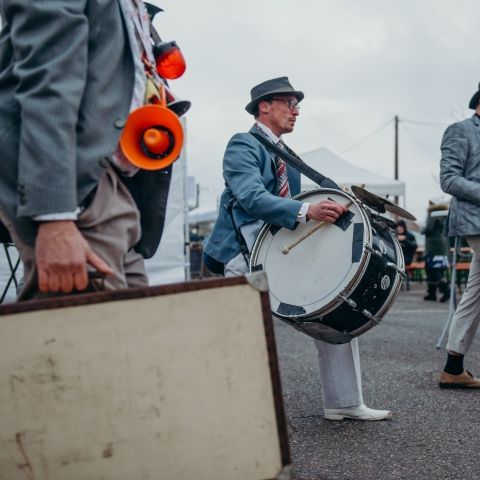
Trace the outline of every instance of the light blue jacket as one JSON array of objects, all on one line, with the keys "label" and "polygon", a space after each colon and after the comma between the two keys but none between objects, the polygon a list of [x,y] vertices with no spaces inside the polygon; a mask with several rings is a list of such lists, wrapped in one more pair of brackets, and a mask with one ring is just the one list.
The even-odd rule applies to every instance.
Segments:
[{"label": "light blue jacket", "polygon": [[480,118],[475,115],[470,118],[460,122],[455,123],[448,127],[444,134],[441,146],[442,156],[440,166],[440,178],[442,190],[452,195],[448,216],[447,235],[452,236],[480,235]]},{"label": "light blue jacket", "polygon": [[[223,174],[225,182],[225,188],[221,197],[218,217],[211,234],[206,240],[204,246],[204,251],[216,260],[224,264],[240,253],[240,244],[237,238],[230,214],[227,209],[230,202],[233,202],[233,218],[238,229],[244,225],[259,219],[265,222],[293,230],[297,224],[297,216],[303,202],[289,198],[283,198],[276,195],[277,184],[274,159],[274,154],[270,152],[250,133],[240,133],[233,136],[227,146],[223,161]],[[287,165],[290,192],[292,196],[300,193],[300,173],[291,167]],[[258,132],[258,128],[253,131]]]}]

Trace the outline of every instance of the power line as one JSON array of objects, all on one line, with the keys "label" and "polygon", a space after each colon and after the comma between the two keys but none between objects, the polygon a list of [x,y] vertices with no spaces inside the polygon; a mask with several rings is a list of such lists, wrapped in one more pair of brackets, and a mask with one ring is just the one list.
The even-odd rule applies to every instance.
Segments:
[{"label": "power line", "polygon": [[351,145],[340,153],[342,155],[356,147],[360,145],[372,137],[377,134],[394,121],[391,119],[385,123],[375,130],[366,136]]},{"label": "power line", "polygon": [[[404,124],[404,128],[419,145],[430,155],[438,161],[438,155],[432,152],[432,150],[427,146],[408,128],[407,128],[406,124],[436,128],[443,127],[447,127],[448,123],[435,122],[431,122],[412,120],[404,119],[399,117],[398,122]],[[394,119],[390,119],[372,132],[354,143],[340,153],[342,155],[358,147],[379,133],[383,130],[389,125],[394,122]]]},{"label": "power line", "polygon": [[434,158],[438,161],[439,159],[439,155],[436,154],[431,151],[429,147],[426,146],[423,142],[418,139],[416,135],[413,134],[410,129],[405,126],[404,127],[405,131],[407,131],[416,142],[428,153]]},{"label": "power line", "polygon": [[445,127],[449,125],[449,123],[431,122],[417,121],[413,120],[401,119],[399,120],[403,123],[406,123],[423,126],[440,127]]}]

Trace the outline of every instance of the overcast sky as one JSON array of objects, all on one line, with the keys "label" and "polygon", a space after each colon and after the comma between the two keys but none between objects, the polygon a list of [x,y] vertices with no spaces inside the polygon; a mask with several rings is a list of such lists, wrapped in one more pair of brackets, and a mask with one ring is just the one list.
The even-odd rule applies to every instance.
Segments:
[{"label": "overcast sky", "polygon": [[[320,147],[325,147],[358,166],[394,178],[394,139],[393,116],[400,116],[400,179],[406,182],[406,207],[420,218],[424,216],[428,200],[443,196],[438,183],[439,146],[443,132],[448,124],[471,115],[467,105],[480,80],[478,49],[478,0],[254,0],[231,1],[225,0],[153,0],[166,11],[155,19],[163,40],[177,40],[187,59],[187,73],[180,79],[170,83],[178,97],[191,100],[193,105],[188,115],[188,169],[202,186],[212,191],[222,191],[221,163],[225,145],[232,134],[250,128],[253,119],[244,110],[252,86],[266,79],[284,75],[289,77],[294,87],[306,93],[294,132],[284,139],[299,154]],[[390,121],[387,125],[373,136],[368,136]],[[429,126],[401,121],[426,122]]]}]

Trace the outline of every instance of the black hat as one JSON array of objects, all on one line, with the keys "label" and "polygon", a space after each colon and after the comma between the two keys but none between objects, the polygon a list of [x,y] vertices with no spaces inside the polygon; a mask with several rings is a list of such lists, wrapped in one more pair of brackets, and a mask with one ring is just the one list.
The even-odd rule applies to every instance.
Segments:
[{"label": "black hat", "polygon": [[472,97],[469,103],[469,108],[473,110],[474,110],[479,106],[480,100],[480,83],[479,85],[479,89]]},{"label": "black hat", "polygon": [[295,96],[299,102],[304,98],[303,92],[294,90],[287,77],[280,77],[274,79],[268,80],[257,85],[251,89],[251,101],[246,105],[245,110],[249,113],[253,115],[258,102],[269,97],[274,94],[287,94]]}]

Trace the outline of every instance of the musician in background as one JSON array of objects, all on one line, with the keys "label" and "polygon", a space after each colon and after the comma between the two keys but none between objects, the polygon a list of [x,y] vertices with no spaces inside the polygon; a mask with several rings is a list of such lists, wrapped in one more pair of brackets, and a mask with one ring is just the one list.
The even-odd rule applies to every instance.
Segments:
[{"label": "musician in background", "polygon": [[[219,215],[211,235],[204,244],[205,264],[210,270],[228,276],[243,275],[249,271],[248,257],[258,232],[265,222],[292,230],[298,222],[305,222],[310,218],[334,223],[347,209],[329,199],[312,204],[291,199],[300,192],[300,173],[270,152],[252,133],[256,133],[283,149],[289,149],[282,141],[282,135],[293,131],[299,112],[299,103],[304,97],[303,93],[294,89],[286,76],[265,81],[251,89],[251,100],[244,109],[255,117],[255,122],[249,133],[239,133],[233,136],[227,146],[223,161],[223,174],[225,182],[225,189],[221,197]],[[393,414],[386,410],[373,410],[363,404],[358,344],[356,338],[347,344],[337,345],[315,340],[319,360],[320,378],[323,389],[325,419],[340,420],[347,418],[359,420],[381,420],[390,418]]]},{"label": "musician in background", "polygon": [[448,236],[463,236],[474,252],[470,267],[467,284],[452,321],[447,344],[447,362],[440,375],[439,386],[445,388],[480,388],[480,379],[473,376],[463,365],[464,356],[470,347],[480,322],[480,160],[480,84],[479,89],[470,100],[469,108],[475,111],[472,117],[449,126],[443,136],[441,147],[440,178],[442,190],[452,195],[449,211],[447,229]]},{"label": "musician in background", "polygon": [[415,237],[408,229],[405,220],[399,220],[396,225],[396,235],[402,250],[406,267],[410,265],[412,262],[417,249],[417,245]]},{"label": "musician in background", "polygon": [[[68,0],[5,0],[0,3],[2,26],[0,41],[0,136],[2,147],[0,167],[0,220],[6,225],[24,263],[25,283],[19,299],[104,288],[113,289],[148,285],[142,258],[153,255],[161,234],[171,172],[140,172],[124,158],[118,147],[119,137],[129,112],[143,104],[146,87],[146,68],[155,65],[150,38],[150,23],[143,2],[139,0],[73,2]],[[136,201],[136,192],[141,192],[144,203]]]},{"label": "musician in background", "polygon": [[[450,287],[445,277],[448,267],[448,240],[444,233],[446,216],[448,208],[448,205],[436,204],[430,201],[429,202],[427,217],[425,227],[421,230],[425,237],[425,266],[427,277],[427,295],[422,298],[428,301],[437,301],[437,289],[441,293],[440,302],[447,302],[450,298]],[[443,216],[442,212],[446,213]]]}]

